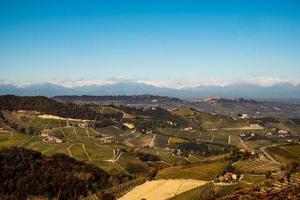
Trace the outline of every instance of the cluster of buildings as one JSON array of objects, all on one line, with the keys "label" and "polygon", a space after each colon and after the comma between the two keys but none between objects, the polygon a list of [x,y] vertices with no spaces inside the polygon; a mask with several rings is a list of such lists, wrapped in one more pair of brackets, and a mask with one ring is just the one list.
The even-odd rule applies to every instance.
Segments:
[{"label": "cluster of buildings", "polygon": [[0,128],[0,131],[6,133],[10,132],[10,131],[3,128]]},{"label": "cluster of buildings", "polygon": [[278,142],[291,142],[295,141],[293,136],[294,135],[289,132],[289,131],[281,129],[275,128],[273,128],[272,131],[268,132],[266,135],[273,138],[274,139]]},{"label": "cluster of buildings", "polygon": [[89,126],[89,124],[82,122],[83,123],[78,123],[78,127],[83,128],[88,128]]},{"label": "cluster of buildings", "polygon": [[107,136],[99,138],[99,140],[101,144],[105,144],[116,143],[117,142],[114,138],[113,136]]},{"label": "cluster of buildings", "polygon": [[49,133],[47,130],[44,130],[41,135],[42,139],[44,143],[53,142],[58,143],[62,143],[62,140],[61,139],[51,135]]},{"label": "cluster of buildings", "polygon": [[279,135],[279,137],[285,137],[290,133],[288,131],[284,130],[278,130],[277,132]]},{"label": "cluster of buildings", "polygon": [[181,131],[189,131],[194,129],[191,127],[184,127],[186,128],[181,128]]},{"label": "cluster of buildings", "polygon": [[183,152],[179,149],[172,149],[172,153],[173,151],[172,155],[174,156],[178,156],[179,157],[183,156]]},{"label": "cluster of buildings", "polygon": [[218,178],[220,182],[229,182],[237,180],[237,175],[236,174],[231,172],[228,172],[226,173],[222,176],[221,176]]},{"label": "cluster of buildings", "polygon": [[249,118],[248,114],[244,113],[241,114],[240,115],[239,113],[238,118],[243,119],[248,119]]},{"label": "cluster of buildings", "polygon": [[254,149],[252,148],[246,147],[248,148],[244,147],[240,149],[240,153],[241,152],[245,154],[249,154],[254,155],[255,153]]}]

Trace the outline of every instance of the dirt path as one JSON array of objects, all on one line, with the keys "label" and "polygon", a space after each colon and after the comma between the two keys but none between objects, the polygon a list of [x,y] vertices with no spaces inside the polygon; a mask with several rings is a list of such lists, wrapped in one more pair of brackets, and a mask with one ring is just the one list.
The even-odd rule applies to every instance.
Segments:
[{"label": "dirt path", "polygon": [[76,128],[73,126],[74,133],[77,137],[78,136],[77,133]]},{"label": "dirt path", "polygon": [[59,129],[61,133],[62,133],[64,137],[70,140],[72,140],[68,137],[67,137],[62,129]]},{"label": "dirt path", "polygon": [[291,123],[295,125],[297,123],[293,122],[295,121],[289,120]]},{"label": "dirt path", "polygon": [[82,145],[83,149],[86,154],[87,158],[88,156],[89,161],[93,161],[92,160],[89,155],[87,151],[86,150],[85,146],[82,142]]},{"label": "dirt path", "polygon": [[172,137],[169,137],[168,142],[169,145]]},{"label": "dirt path", "polygon": [[137,134],[134,138],[130,139],[130,138],[124,141],[125,144],[131,147],[135,147],[135,145],[131,143],[133,141],[138,138],[141,134],[140,132],[139,134]]},{"label": "dirt path", "polygon": [[198,138],[200,138],[202,134],[202,132],[199,132]]},{"label": "dirt path", "polygon": [[113,162],[113,164],[117,166],[122,170],[129,175],[131,174],[124,168],[119,164],[117,162]]},{"label": "dirt path", "polygon": [[278,146],[280,146],[280,144],[278,145],[273,145],[262,147],[260,149],[261,152],[268,158],[272,161],[280,166],[282,166],[282,163],[279,162],[269,154],[266,150],[267,147]]},{"label": "dirt path", "polygon": [[[119,150],[113,149],[112,147],[113,152],[113,156],[112,159],[107,160],[103,160],[109,162],[114,162],[118,161],[121,156],[121,155],[124,153]],[[99,145],[95,143],[96,145],[101,146]]]},{"label": "dirt path", "polygon": [[131,147],[135,147],[135,145],[134,145],[127,140],[126,141],[125,139],[124,144]]},{"label": "dirt path", "polygon": [[102,135],[100,133],[95,130],[91,128],[88,129],[92,131],[97,135]]},{"label": "dirt path", "polygon": [[208,132],[215,132],[219,130],[226,131],[235,131],[250,130],[263,130],[264,128],[258,125],[259,126],[249,126],[239,127],[225,128],[221,128],[207,129]]},{"label": "dirt path", "polygon": [[[119,150],[113,149],[113,155],[112,159],[107,160],[103,160],[109,162],[109,166],[111,166],[111,165],[115,168],[117,169],[118,168],[125,172],[126,174],[130,175],[130,173],[117,162],[120,158],[122,155],[124,153]],[[99,144],[95,143],[96,145],[100,146]]]},{"label": "dirt path", "polygon": [[286,148],[284,147],[279,147],[282,149],[288,152],[293,155],[296,155],[294,154],[296,153],[292,152]]},{"label": "dirt path", "polygon": [[133,139],[129,140],[132,141],[138,138],[141,134],[140,132],[139,134],[137,134]]},{"label": "dirt path", "polygon": [[90,137],[88,129],[86,127],[86,132],[88,137]]},{"label": "dirt path", "polygon": [[71,158],[74,158],[70,150],[70,148],[75,144],[71,144],[67,149],[68,152]]},{"label": "dirt path", "polygon": [[213,143],[214,137],[216,135],[213,135],[211,141],[211,143]]},{"label": "dirt path", "polygon": [[154,145],[154,141],[156,137],[156,135],[155,133],[149,145],[149,147],[153,147]]},{"label": "dirt path", "polygon": [[157,154],[159,157],[159,152],[157,148],[155,148],[156,152],[156,156]]},{"label": "dirt path", "polygon": [[117,162],[123,153],[124,152],[120,152],[117,156],[116,158],[115,156],[114,162]]},{"label": "dirt path", "polygon": [[[112,154],[112,159],[109,160],[112,160],[115,156],[115,149],[109,146],[99,145],[101,144],[95,143],[94,144],[102,148],[105,147],[103,148],[107,148],[112,149],[113,153]],[[110,161],[108,160],[103,160],[106,161]]]},{"label": "dirt path", "polygon": [[242,139],[240,137],[240,141],[244,148],[247,149],[249,148],[247,146]]},{"label": "dirt path", "polygon": [[19,145],[18,146],[18,147],[22,147],[27,143],[35,137],[33,136],[31,136],[31,137]]},{"label": "dirt path", "polygon": [[248,137],[244,140],[247,141],[256,135],[252,135]]}]

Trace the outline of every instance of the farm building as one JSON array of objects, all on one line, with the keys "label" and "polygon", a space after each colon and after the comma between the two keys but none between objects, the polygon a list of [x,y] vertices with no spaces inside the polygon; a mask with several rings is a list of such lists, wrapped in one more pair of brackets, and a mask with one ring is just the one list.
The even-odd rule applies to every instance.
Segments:
[{"label": "farm building", "polygon": [[237,117],[241,119],[245,119],[249,118],[248,114],[242,113],[244,114],[242,114]]},{"label": "farm building", "polygon": [[193,129],[192,127],[185,127],[187,128],[183,128],[180,130],[185,131],[189,131]]},{"label": "farm building", "polygon": [[134,124],[128,123],[123,123],[123,125],[130,129],[133,129],[135,127]]},{"label": "farm building", "polygon": [[225,182],[230,181],[237,180],[237,175],[236,174],[231,172],[228,172],[222,176],[219,177],[219,181],[221,182]]}]

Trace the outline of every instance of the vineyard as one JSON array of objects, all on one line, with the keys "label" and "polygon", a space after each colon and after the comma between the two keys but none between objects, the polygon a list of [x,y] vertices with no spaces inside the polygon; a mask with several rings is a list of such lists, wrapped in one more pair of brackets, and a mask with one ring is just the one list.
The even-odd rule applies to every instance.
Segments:
[{"label": "vineyard", "polygon": [[112,194],[116,196],[120,196],[122,195],[133,188],[134,187],[138,185],[144,184],[143,183],[147,180],[144,178],[137,178],[139,179],[135,179],[125,183],[121,184],[118,185],[104,190],[104,192]]},{"label": "vineyard", "polygon": [[288,145],[272,147],[267,148],[268,152],[272,154],[275,158],[282,162],[286,164],[288,164],[292,162],[300,162],[300,145],[294,144],[296,145]]},{"label": "vineyard", "polygon": [[166,199],[169,200],[201,200],[212,199],[230,194],[232,192],[240,187],[240,185],[238,184],[223,185],[219,184],[215,184],[211,182],[210,182],[206,184],[182,193],[173,197]]},{"label": "vineyard", "polygon": [[159,178],[168,179],[179,179],[188,178],[193,179],[204,180],[208,181],[213,179],[215,178],[221,173],[225,170],[228,165],[228,162],[223,162],[219,161],[221,162],[203,163],[205,164],[187,166],[183,167],[184,166],[177,166],[166,168],[162,170],[158,171],[157,176],[156,178],[161,179]]},{"label": "vineyard", "polygon": [[134,188],[119,199],[120,200],[146,199],[149,200],[164,200],[177,195],[206,184],[208,182],[204,181],[191,179],[159,179],[161,180],[156,180],[148,181]]},{"label": "vineyard", "polygon": [[265,173],[268,171],[276,171],[280,170],[280,165],[279,165],[264,157],[260,157],[262,158],[259,158],[251,160],[240,161],[235,164],[236,169],[242,172],[246,172],[261,173]]}]

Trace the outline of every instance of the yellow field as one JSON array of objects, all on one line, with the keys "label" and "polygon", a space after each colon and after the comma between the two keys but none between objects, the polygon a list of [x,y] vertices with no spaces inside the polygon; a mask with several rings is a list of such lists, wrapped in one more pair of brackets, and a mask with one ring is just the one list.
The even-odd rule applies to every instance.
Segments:
[{"label": "yellow field", "polygon": [[129,192],[119,199],[120,200],[139,200],[143,199],[152,200],[164,200],[171,197],[175,196],[181,193],[199,186],[206,184],[207,182],[205,181],[189,179],[174,179],[176,180],[168,179],[161,179],[163,180],[158,180],[147,182],[141,185],[134,188]]}]

